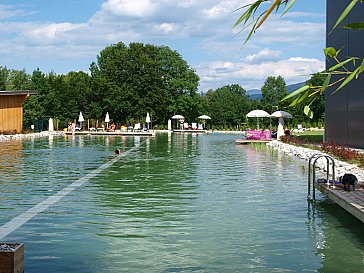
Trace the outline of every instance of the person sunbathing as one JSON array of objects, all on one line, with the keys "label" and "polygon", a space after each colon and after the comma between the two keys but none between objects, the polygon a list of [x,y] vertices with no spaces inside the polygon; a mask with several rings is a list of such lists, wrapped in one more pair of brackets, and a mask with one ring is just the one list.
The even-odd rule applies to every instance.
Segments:
[{"label": "person sunbathing", "polygon": [[117,126],[113,123],[109,126],[108,131],[110,132],[114,132],[116,127]]}]

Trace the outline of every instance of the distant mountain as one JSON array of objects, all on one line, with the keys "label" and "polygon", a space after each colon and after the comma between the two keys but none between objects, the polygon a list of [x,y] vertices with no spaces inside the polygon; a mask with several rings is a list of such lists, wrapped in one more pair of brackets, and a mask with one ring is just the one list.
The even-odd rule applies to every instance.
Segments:
[{"label": "distant mountain", "polygon": [[[261,90],[257,89],[250,89],[252,90],[247,90],[246,92],[250,97],[251,99],[256,100],[261,100],[262,98]],[[301,83],[290,84],[292,85],[287,85],[288,94],[296,90],[301,87],[301,86],[305,84],[305,82],[299,82]]]},{"label": "distant mountain", "polygon": [[296,90],[305,84],[305,82],[299,82],[301,83],[290,84],[292,85],[287,85],[288,93],[290,93]]},{"label": "distant mountain", "polygon": [[261,94],[261,90],[259,89],[252,89],[245,92],[249,95]]},{"label": "distant mountain", "polygon": [[248,96],[253,100],[261,100],[262,98],[262,94],[260,93],[258,94],[253,94]]}]

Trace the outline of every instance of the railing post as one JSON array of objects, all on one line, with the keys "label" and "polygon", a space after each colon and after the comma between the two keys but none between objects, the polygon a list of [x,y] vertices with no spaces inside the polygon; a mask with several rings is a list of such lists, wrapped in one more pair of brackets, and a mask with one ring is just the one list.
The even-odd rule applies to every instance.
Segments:
[{"label": "railing post", "polygon": [[22,243],[0,243],[0,272],[5,273],[23,273],[24,271],[24,244]]}]

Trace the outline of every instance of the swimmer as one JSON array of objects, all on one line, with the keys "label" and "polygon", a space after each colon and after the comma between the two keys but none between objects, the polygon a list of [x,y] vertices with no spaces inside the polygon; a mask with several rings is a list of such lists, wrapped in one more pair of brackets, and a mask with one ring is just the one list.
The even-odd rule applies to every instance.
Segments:
[{"label": "swimmer", "polygon": [[116,149],[115,152],[116,155],[120,155],[120,149]]}]

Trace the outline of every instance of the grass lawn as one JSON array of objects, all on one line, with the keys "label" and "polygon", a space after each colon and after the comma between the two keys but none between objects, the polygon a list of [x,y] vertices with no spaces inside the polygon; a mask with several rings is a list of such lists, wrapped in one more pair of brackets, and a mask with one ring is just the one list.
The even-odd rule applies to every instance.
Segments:
[{"label": "grass lawn", "polygon": [[294,136],[298,138],[304,142],[315,143],[322,143],[323,141],[323,139],[324,131],[304,131],[306,132],[298,133],[293,133],[292,136]]}]

